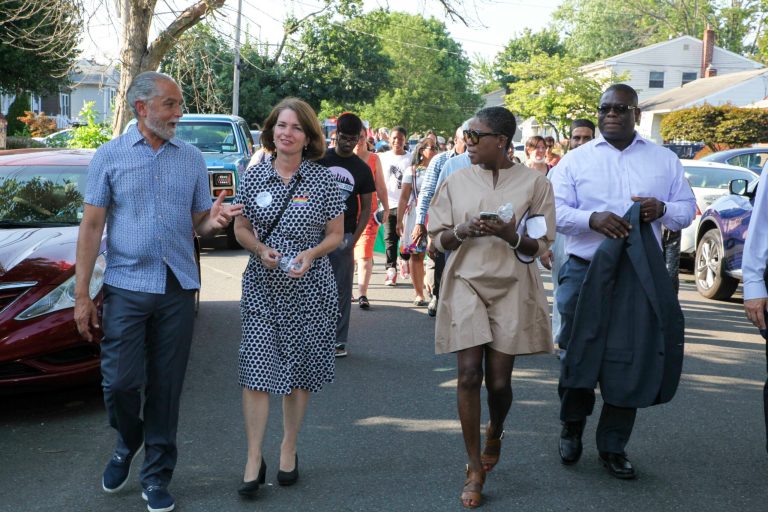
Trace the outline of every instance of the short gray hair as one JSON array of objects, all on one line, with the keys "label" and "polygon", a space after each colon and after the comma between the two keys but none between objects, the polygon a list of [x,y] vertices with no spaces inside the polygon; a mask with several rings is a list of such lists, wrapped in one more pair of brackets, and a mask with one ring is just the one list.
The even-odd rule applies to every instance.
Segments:
[{"label": "short gray hair", "polygon": [[167,80],[176,84],[176,81],[170,76],[163,73],[152,71],[147,71],[141,73],[135,77],[129,87],[126,95],[126,99],[135,117],[138,119],[138,113],[135,105],[137,101],[148,101],[158,95],[157,83],[162,80]]}]

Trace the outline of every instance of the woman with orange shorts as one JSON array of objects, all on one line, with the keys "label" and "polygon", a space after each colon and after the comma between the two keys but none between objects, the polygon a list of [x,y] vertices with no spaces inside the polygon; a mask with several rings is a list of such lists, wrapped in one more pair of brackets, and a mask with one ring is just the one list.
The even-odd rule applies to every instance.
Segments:
[{"label": "woman with orange shorts", "polygon": [[360,308],[367,310],[370,306],[367,293],[373,267],[373,251],[379,228],[379,224],[374,217],[377,207],[377,198],[381,201],[384,213],[389,211],[388,197],[379,156],[369,151],[366,130],[363,130],[354,151],[357,156],[367,163],[373,173],[376,192],[372,194],[371,209],[371,215],[365,228],[354,248],[354,257],[357,263],[358,285],[358,301]]}]

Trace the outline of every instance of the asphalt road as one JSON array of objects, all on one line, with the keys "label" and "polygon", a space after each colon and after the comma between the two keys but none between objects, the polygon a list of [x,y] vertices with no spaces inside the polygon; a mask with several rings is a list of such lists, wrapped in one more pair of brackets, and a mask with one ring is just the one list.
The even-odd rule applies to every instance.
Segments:
[{"label": "asphalt road", "polygon": [[[278,510],[347,511],[459,511],[465,457],[455,404],[455,358],[433,355],[433,322],[424,308],[413,308],[410,283],[384,288],[382,269],[378,264],[369,296],[373,307],[367,312],[353,306],[348,358],[337,361],[337,381],[312,398],[299,445],[301,481],[291,489],[276,485],[280,432],[280,401],[275,397],[264,448],[268,468],[267,483],[255,501],[243,502],[235,495],[245,461],[245,438],[236,376],[239,322],[240,275],[247,261],[243,252],[215,249],[203,254],[203,290],[191,360],[186,380],[178,435],[179,461],[171,489],[177,500],[177,510],[188,512]],[[588,422],[583,459],[574,467],[562,467],[556,450],[559,431],[557,393],[558,362],[551,354],[519,358],[513,376],[515,399],[507,424],[500,463],[486,481],[484,510],[557,511],[621,510],[626,511],[768,511],[768,469],[762,413],[762,387],[766,366],[764,345],[744,317],[739,295],[731,302],[711,302],[699,297],[688,275],[680,294],[687,321],[686,358],[681,387],[672,403],[640,411],[628,452],[640,476],[634,481],[613,480],[599,464],[594,444],[595,417]],[[0,399],[0,511],[145,511],[135,468],[128,486],[118,495],[106,495],[100,488],[100,474],[114,444],[98,386]]]}]

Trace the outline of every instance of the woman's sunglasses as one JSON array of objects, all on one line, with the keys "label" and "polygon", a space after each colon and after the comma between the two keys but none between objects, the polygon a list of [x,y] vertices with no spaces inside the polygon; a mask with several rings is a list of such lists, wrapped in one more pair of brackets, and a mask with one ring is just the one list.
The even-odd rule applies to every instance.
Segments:
[{"label": "woman's sunglasses", "polygon": [[478,144],[481,138],[485,136],[497,136],[502,134],[494,132],[481,132],[477,130],[472,129],[470,130],[463,130],[463,136],[465,141],[470,141],[474,144]]}]

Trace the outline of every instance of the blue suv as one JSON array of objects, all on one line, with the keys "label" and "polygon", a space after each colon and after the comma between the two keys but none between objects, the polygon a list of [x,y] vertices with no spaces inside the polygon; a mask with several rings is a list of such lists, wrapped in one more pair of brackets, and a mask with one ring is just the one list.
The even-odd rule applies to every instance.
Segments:
[{"label": "blue suv", "polygon": [[[225,195],[225,202],[232,202],[239,182],[239,175],[245,171],[254,151],[254,144],[250,130],[244,119],[238,116],[215,114],[184,114],[176,126],[176,137],[195,146],[202,152],[208,169],[211,198],[215,199],[223,191]],[[227,247],[233,249],[240,247],[234,236],[234,222],[227,228]],[[137,123],[135,119],[126,126],[126,130]]]}]

